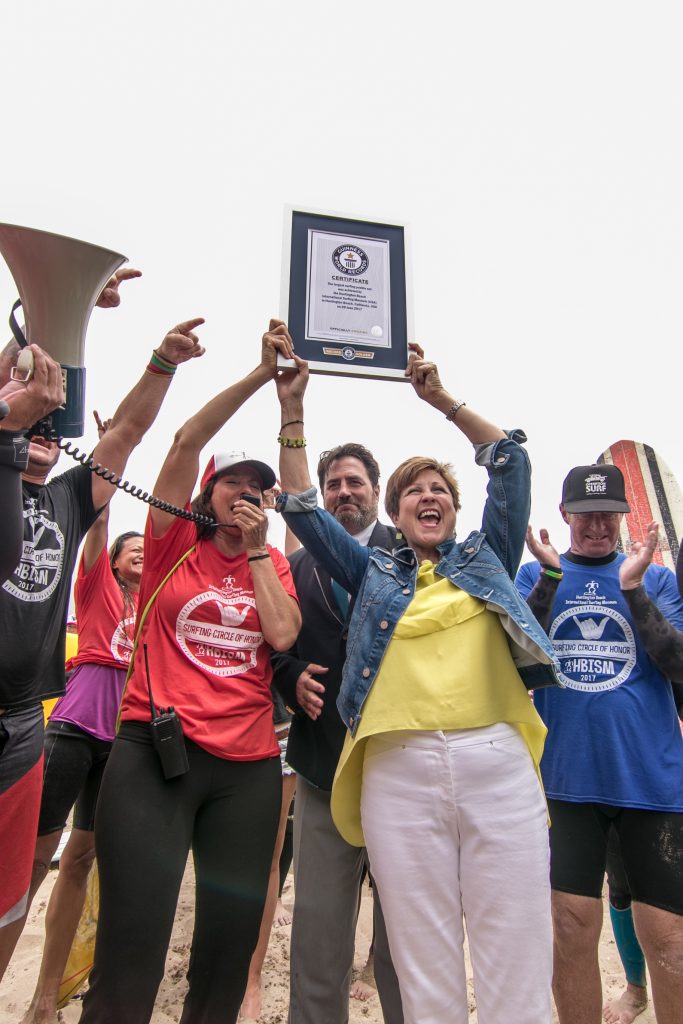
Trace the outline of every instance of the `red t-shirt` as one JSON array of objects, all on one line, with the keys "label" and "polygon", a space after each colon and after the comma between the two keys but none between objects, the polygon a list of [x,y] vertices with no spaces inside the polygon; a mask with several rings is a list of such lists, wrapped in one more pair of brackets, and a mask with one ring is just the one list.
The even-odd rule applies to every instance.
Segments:
[{"label": "red t-shirt", "polygon": [[82,664],[98,664],[126,670],[130,660],[135,632],[135,615],[138,603],[138,593],[132,593],[134,608],[124,620],[124,596],[111,570],[107,551],[104,547],[88,573],[84,569],[83,557],[81,557],[74,591],[79,635],[79,648],[76,656],[67,667],[72,668]]},{"label": "red t-shirt", "polygon": [[[145,534],[145,559],[140,591],[140,614],[159,584],[182,555],[196,542],[196,549],[171,576],[148,611],[121,709],[121,720],[150,721],[150,707],[143,648],[146,642],[153,698],[157,708],[174,706],[186,736],[210,753],[222,758],[249,761],[275,756],[280,752],[273,730],[271,684],[270,646],[264,641],[255,604],[252,576],[245,552],[235,557],[226,556],[209,540],[196,540],[196,525],[178,518],[161,538],[154,538],[149,517]],[[297,599],[288,561],[277,549],[267,546],[277,573],[286,593]]]}]

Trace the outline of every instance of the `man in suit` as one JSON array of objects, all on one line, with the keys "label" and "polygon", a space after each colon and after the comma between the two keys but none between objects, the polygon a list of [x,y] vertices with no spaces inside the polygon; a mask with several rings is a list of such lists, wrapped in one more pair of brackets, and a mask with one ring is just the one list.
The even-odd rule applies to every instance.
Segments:
[{"label": "man in suit", "polygon": [[[360,889],[366,862],[365,850],[345,843],[337,831],[330,813],[331,787],[346,731],[336,707],[346,649],[349,597],[304,548],[289,557],[304,624],[292,651],[273,656],[274,682],[288,705],[296,711],[290,730],[286,759],[298,774],[294,816],[294,860],[295,896],[291,943],[289,1024],[346,1024]],[[322,454],[317,468],[324,507],[362,544],[393,549],[397,531],[378,522],[379,466],[370,452],[360,444],[346,443]],[[378,893],[374,889],[374,945],[375,977],[386,1024],[403,1024],[398,982],[391,962]]]}]

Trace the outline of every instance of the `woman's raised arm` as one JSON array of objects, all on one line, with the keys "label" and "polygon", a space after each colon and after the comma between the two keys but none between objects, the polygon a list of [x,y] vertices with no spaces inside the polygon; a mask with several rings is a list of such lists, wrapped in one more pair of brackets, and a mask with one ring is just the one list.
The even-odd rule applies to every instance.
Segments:
[{"label": "woman's raised arm", "polygon": [[[176,434],[171,448],[165,460],[153,491],[158,498],[183,508],[191,496],[198,474],[200,453],[205,446],[245,402],[276,374],[278,352],[287,358],[292,358],[291,340],[287,333],[277,329],[278,321],[271,320],[269,329],[262,337],[261,361],[250,373],[218,394],[184,424]],[[168,513],[152,508],[151,514],[155,536],[162,536],[170,527],[173,517]]]}]

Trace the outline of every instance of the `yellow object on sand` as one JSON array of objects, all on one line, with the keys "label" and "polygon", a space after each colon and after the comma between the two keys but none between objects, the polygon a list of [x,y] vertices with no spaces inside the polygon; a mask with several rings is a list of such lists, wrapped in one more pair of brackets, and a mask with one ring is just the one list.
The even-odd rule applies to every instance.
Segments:
[{"label": "yellow object on sand", "polygon": [[93,965],[96,932],[99,909],[99,880],[96,861],[94,861],[88,877],[84,906],[60,986],[58,998],[58,1009],[64,1008],[68,1003],[85,985]]},{"label": "yellow object on sand", "polygon": [[46,725],[51,714],[59,698],[53,698],[43,701],[44,721]]},{"label": "yellow object on sand", "polygon": [[[78,650],[78,637],[77,633],[67,632],[66,639],[65,660],[67,664],[71,659],[76,657]],[[49,718],[59,698],[53,698],[43,701],[44,719],[46,725]]]}]

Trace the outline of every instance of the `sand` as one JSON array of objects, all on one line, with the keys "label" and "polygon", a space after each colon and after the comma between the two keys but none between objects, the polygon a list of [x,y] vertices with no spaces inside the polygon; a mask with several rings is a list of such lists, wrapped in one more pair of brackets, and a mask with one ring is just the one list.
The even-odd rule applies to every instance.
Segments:
[{"label": "sand", "polygon": [[[37,977],[43,940],[44,918],[47,902],[57,873],[52,870],[37,895],[26,927],[0,990],[0,1024],[18,1024],[30,1000]],[[153,1024],[171,1024],[178,1021],[186,987],[185,973],[192,930],[193,874],[189,865],[183,884],[164,980],[161,986],[152,1020]],[[287,1017],[290,925],[273,930],[263,973],[263,1011],[260,1021],[264,1024],[286,1024]],[[609,923],[609,916],[605,904],[605,920],[600,946],[600,955],[604,991],[607,998],[618,996],[623,986],[623,977]],[[364,887],[356,943],[356,970],[360,971],[364,964],[371,935],[372,896],[368,889]],[[350,1000],[350,1024],[382,1024],[383,1020],[377,995],[365,1002]],[[75,1024],[81,1015],[81,1000],[74,1000],[61,1013],[61,1019],[67,1024]],[[654,1024],[655,1018],[651,1005],[637,1018],[638,1024]],[[283,895],[283,904],[291,910],[294,895],[291,880]],[[470,1021],[474,1024],[477,1020],[470,977]]]}]

